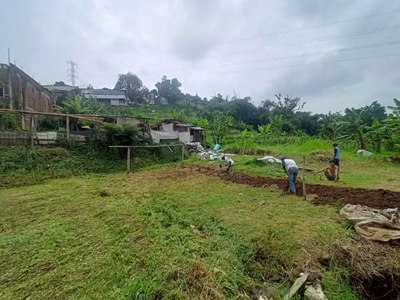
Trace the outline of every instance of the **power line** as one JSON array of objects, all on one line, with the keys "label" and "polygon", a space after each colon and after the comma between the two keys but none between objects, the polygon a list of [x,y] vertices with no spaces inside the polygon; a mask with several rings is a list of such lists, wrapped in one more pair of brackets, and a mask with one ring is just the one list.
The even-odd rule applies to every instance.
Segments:
[{"label": "power line", "polygon": [[[316,55],[322,55],[334,53],[350,51],[359,50],[389,46],[396,45],[400,44],[400,40],[396,40],[394,41],[385,42],[358,46],[350,47],[346,48],[342,48],[324,52],[320,52],[306,53],[299,55],[290,56],[274,58],[263,59],[247,61],[237,62],[228,64],[209,66],[198,68],[194,68],[194,70],[199,70],[212,68],[223,67],[230,67],[228,66],[247,64],[272,61],[287,60],[285,59],[297,58]],[[100,75],[98,76],[89,76],[89,78],[102,77],[114,77],[118,75]],[[143,75],[152,74],[160,72],[161,71],[156,71],[141,73]]]},{"label": "power line", "polygon": [[332,61],[324,62],[317,62],[305,64],[292,65],[284,66],[280,66],[264,68],[260,68],[243,70],[237,70],[220,72],[208,73],[200,73],[194,75],[207,75],[218,74],[235,73],[247,71],[255,71],[264,70],[277,69],[284,68],[299,67],[315,65],[324,64],[337,63],[351,61],[361,60],[379,58],[400,56],[400,52],[396,54],[391,54],[385,55],[373,56],[357,58],[348,59]]},{"label": "power line", "polygon": [[[324,37],[308,40],[300,41],[292,43],[287,43],[276,45],[259,48],[252,49],[248,49],[243,51],[222,54],[214,56],[208,56],[208,58],[225,56],[238,54],[242,54],[261,51],[266,50],[271,48],[291,46],[301,45],[306,44],[310,44],[318,42],[337,39],[357,36],[371,34],[384,31],[400,29],[400,25],[394,25],[396,26],[391,26],[373,29],[374,30],[362,31],[356,32],[348,34],[334,35]],[[88,78],[103,77],[114,77],[118,75],[100,75],[98,76],[87,76]],[[142,73],[142,75],[153,74],[159,72],[157,71]],[[281,58],[271,59],[272,60],[276,60],[292,58],[298,57],[296,56],[294,57]],[[234,63],[226,65],[244,64],[247,62],[237,62],[239,63]],[[199,69],[203,69],[207,68],[220,67],[218,66],[209,66],[211,67],[196,68]],[[315,55],[313,54],[304,54],[307,55]],[[341,51],[346,51],[345,49]],[[257,60],[253,62],[258,62]]]},{"label": "power line", "polygon": [[362,31],[347,34],[333,35],[307,40],[290,43],[286,43],[275,45],[257,48],[253,48],[247,49],[241,51],[226,53],[221,54],[213,56],[207,56],[207,58],[218,57],[230,55],[242,54],[247,53],[262,51],[267,49],[290,46],[299,45],[318,42],[337,39],[357,36],[362,35],[371,34],[384,31],[400,29],[400,25],[396,25],[394,26],[390,26],[386,27],[376,28],[372,30]]},{"label": "power line", "polygon": [[340,21],[322,24],[315,26],[298,29],[286,31],[284,32],[273,33],[265,35],[258,37],[248,38],[236,40],[229,41],[216,44],[214,45],[226,44],[244,41],[252,40],[257,39],[261,39],[267,37],[296,32],[302,31],[306,30],[319,28],[327,26],[341,24],[353,21],[375,17],[391,14],[400,12],[400,8],[396,10],[382,13],[369,15],[355,18],[348,19]]},{"label": "power line", "polygon": [[385,42],[381,43],[370,44],[361,46],[357,46],[345,48],[342,48],[325,52],[320,52],[306,53],[299,55],[290,56],[274,58],[266,59],[262,59],[247,61],[238,62],[227,64],[217,65],[199,68],[194,68],[197,69],[205,69],[219,67],[223,67],[228,66],[245,64],[262,62],[282,60],[294,58],[299,58],[309,56],[317,55],[321,55],[333,53],[351,51],[356,50],[360,50],[379,47],[396,45],[400,44],[400,40],[396,40],[396,41]]}]

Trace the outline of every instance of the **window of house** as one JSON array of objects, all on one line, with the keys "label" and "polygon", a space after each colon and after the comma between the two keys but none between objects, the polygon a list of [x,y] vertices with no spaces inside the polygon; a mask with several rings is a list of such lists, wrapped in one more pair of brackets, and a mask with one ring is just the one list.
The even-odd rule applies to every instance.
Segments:
[{"label": "window of house", "polygon": [[0,97],[3,97],[4,99],[5,95],[5,88],[2,86],[0,86]]}]

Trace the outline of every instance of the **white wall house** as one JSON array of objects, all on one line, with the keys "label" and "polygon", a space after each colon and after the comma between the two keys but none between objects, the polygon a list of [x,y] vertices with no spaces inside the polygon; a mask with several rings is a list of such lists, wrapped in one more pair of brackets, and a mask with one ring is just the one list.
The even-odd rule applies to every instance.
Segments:
[{"label": "white wall house", "polygon": [[202,133],[204,129],[199,127],[195,127],[189,124],[185,124],[180,122],[176,120],[166,120],[159,124],[153,129],[155,130],[151,130],[151,134],[154,142],[159,144],[161,140],[178,140],[184,143],[195,142],[202,142]]},{"label": "white wall house", "polygon": [[127,100],[125,90],[118,90],[98,89],[82,89],[81,91],[81,95],[86,97],[87,98],[91,98],[96,99],[99,103],[114,106],[126,106],[127,104]]}]

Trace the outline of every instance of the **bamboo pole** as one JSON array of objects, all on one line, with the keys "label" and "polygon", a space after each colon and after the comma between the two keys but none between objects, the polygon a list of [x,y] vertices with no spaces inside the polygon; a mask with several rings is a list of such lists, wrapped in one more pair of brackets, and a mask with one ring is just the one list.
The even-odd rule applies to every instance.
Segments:
[{"label": "bamboo pole", "polygon": [[147,148],[164,147],[178,147],[176,146],[182,147],[182,144],[178,144],[174,145],[155,145],[139,146],[109,146],[109,148],[129,148],[127,147],[132,148]]},{"label": "bamboo pole", "polygon": [[130,168],[131,154],[131,147],[128,147],[127,150],[127,174],[131,173],[130,172]]},{"label": "bamboo pole", "polygon": [[32,114],[30,117],[30,125],[29,129],[30,135],[30,144],[32,148],[34,144],[33,128],[34,124],[34,117]]},{"label": "bamboo pole", "polygon": [[[79,114],[69,114],[69,116],[78,118],[83,119],[92,120],[94,119],[99,122],[103,121],[98,119],[103,119],[107,117],[113,118],[117,118],[120,117],[128,119],[145,120],[156,120],[155,118],[147,117],[148,118],[129,116],[105,115],[99,115]],[[40,112],[32,111],[28,111],[9,109],[5,109],[1,108],[0,112],[7,113],[14,113],[12,114],[23,113],[40,115],[57,116],[64,116],[68,114],[56,113]]]},{"label": "bamboo pole", "polygon": [[68,141],[70,138],[70,123],[69,116],[66,116],[66,137]]},{"label": "bamboo pole", "polygon": [[100,118],[92,117],[85,117],[81,115],[73,114],[52,113],[42,112],[30,111],[16,110],[4,109],[0,109],[0,113],[17,114],[39,115],[49,116],[60,117],[64,117],[68,116],[72,118],[79,119],[87,120],[92,122],[105,123]]},{"label": "bamboo pole", "polygon": [[305,160],[305,156],[303,156],[303,170],[302,174],[303,188],[303,196],[304,200],[307,200],[306,194],[306,190],[305,175],[306,165]]}]

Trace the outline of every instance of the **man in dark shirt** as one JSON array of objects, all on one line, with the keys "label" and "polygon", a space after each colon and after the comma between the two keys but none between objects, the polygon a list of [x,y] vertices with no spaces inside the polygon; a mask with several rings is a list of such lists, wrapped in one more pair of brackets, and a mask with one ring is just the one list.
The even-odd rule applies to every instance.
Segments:
[{"label": "man in dark shirt", "polygon": [[334,163],[338,168],[338,171],[337,171],[339,174],[340,166],[341,150],[338,146],[338,144],[337,143],[333,143],[334,151],[334,155],[333,159]]}]

